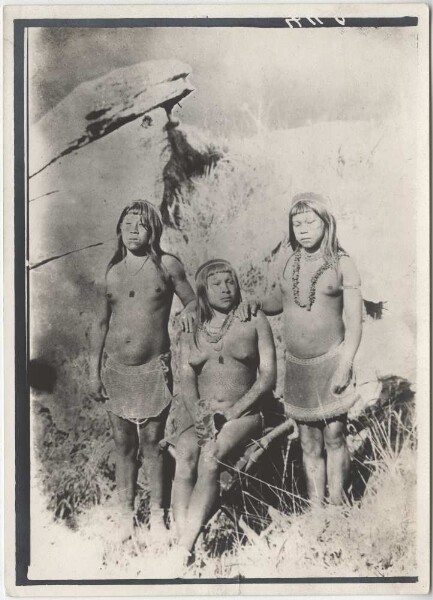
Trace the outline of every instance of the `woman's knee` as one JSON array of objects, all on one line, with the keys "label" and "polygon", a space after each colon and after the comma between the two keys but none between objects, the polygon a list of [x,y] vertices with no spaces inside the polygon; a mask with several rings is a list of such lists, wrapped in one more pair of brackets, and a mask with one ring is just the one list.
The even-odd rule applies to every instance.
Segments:
[{"label": "woman's knee", "polygon": [[215,444],[210,447],[205,447],[202,451],[199,467],[199,476],[207,476],[211,477],[217,475],[221,468],[221,451]]},{"label": "woman's knee", "polygon": [[316,458],[320,458],[323,453],[323,445],[315,440],[305,440],[301,441],[301,445],[303,454],[309,457]]},{"label": "woman's knee", "polygon": [[141,462],[145,462],[149,460],[162,460],[163,452],[158,442],[151,440],[141,440],[138,455],[139,453],[139,459]]},{"label": "woman's knee", "polygon": [[134,455],[136,455],[138,448],[138,438],[135,426],[129,421],[111,413],[109,413],[110,423],[111,421],[112,432],[116,450],[116,452],[122,456],[127,457]]},{"label": "woman's knee", "polygon": [[332,451],[340,449],[346,445],[346,439],[345,434],[343,430],[335,430],[325,429],[324,434],[324,440],[327,451]]},{"label": "woman's knee", "polygon": [[153,446],[158,445],[161,440],[163,436],[163,430],[159,423],[150,423],[141,430],[140,434],[141,440],[143,444],[148,444],[146,445]]},{"label": "woman's knee", "polygon": [[182,453],[176,455],[176,477],[179,477],[183,479],[189,479],[195,476],[197,469],[197,457],[192,453]]},{"label": "woman's knee", "polygon": [[151,422],[141,429],[140,434],[140,456],[145,457],[151,455],[153,456],[159,454],[161,451],[159,444],[163,436],[161,432],[161,428],[159,423],[155,422]]},{"label": "woman's knee", "polygon": [[301,431],[300,439],[302,450],[304,455],[314,458],[318,458],[322,456],[323,452],[323,437],[320,431]]},{"label": "woman's knee", "polygon": [[180,477],[182,479],[191,479],[195,474],[197,469],[195,461],[190,457],[183,459],[176,458],[176,477]]},{"label": "woman's knee", "polygon": [[113,435],[115,446],[117,453],[126,458],[131,456],[135,456],[137,452],[138,448],[138,440],[134,434],[134,432],[128,431],[126,429],[114,428],[113,431]]},{"label": "woman's knee", "polygon": [[121,457],[126,458],[135,459],[137,456],[138,446],[138,442],[130,437],[132,436],[118,435],[117,437],[115,434],[114,438],[116,451]]}]

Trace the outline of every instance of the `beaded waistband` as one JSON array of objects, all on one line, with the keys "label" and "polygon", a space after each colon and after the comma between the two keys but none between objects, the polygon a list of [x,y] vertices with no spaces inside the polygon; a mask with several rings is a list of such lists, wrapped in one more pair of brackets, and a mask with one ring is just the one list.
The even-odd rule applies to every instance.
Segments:
[{"label": "beaded waistband", "polygon": [[167,352],[156,357],[147,363],[136,365],[126,365],[116,362],[107,354],[104,355],[104,367],[111,369],[121,374],[129,374],[134,375],[144,373],[142,374],[158,371],[166,372],[170,368],[171,352]]},{"label": "beaded waistband", "polygon": [[306,358],[301,358],[291,355],[286,349],[285,354],[285,359],[290,362],[297,364],[305,365],[318,364],[325,361],[330,358],[336,356],[341,350],[344,342],[342,342],[332,347],[324,354],[320,355],[316,357]]}]

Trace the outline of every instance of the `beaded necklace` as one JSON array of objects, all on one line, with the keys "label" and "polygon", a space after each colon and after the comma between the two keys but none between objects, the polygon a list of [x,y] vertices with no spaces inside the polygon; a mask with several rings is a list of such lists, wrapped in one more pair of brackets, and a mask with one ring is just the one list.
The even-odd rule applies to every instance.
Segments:
[{"label": "beaded necklace", "polygon": [[[200,328],[206,340],[212,345],[212,349],[216,352],[221,352],[223,347],[223,338],[230,328],[234,320],[235,315],[233,310],[231,311],[224,320],[220,328],[212,328],[205,324],[201,325]],[[224,361],[223,357],[220,354],[219,358],[219,362],[223,365]]]},{"label": "beaded necklace", "polygon": [[301,249],[299,246],[294,253],[294,263],[292,279],[294,300],[297,305],[302,308],[306,308],[307,311],[311,311],[311,308],[315,301],[316,297],[316,288],[317,282],[320,277],[325,271],[334,266],[341,256],[348,256],[345,252],[341,250],[338,251],[336,260],[324,262],[314,274],[311,279],[307,303],[305,304],[301,303],[300,298],[299,285],[299,281],[301,257]]}]

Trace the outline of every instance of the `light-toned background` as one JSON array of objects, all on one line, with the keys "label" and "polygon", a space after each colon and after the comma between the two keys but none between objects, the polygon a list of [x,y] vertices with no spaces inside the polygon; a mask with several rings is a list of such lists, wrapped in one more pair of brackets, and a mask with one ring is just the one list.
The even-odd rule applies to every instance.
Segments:
[{"label": "light-toned background", "polygon": [[[216,142],[228,150],[243,184],[253,180],[254,192],[248,195],[227,185],[226,192],[246,201],[236,219],[222,220],[212,237],[206,237],[207,252],[223,252],[242,268],[246,260],[260,262],[280,239],[284,229],[287,201],[294,192],[312,188],[331,197],[338,218],[341,241],[360,267],[367,299],[388,301],[389,314],[371,335],[375,346],[382,340],[383,348],[375,357],[378,370],[399,369],[400,374],[413,380],[416,363],[414,348],[416,302],[415,223],[418,200],[415,132],[417,87],[414,39],[403,30],[402,35],[392,32],[383,40],[373,30],[367,40],[348,30],[330,43],[323,31],[323,49],[307,52],[301,61],[280,61],[282,52],[272,56],[266,55],[267,41],[255,55],[246,36],[238,49],[225,39],[216,45],[228,50],[223,54],[240,56],[239,67],[230,60],[226,70],[218,69],[213,49],[200,44],[200,35],[183,43],[185,59],[193,68],[192,79],[197,89],[194,97],[186,100],[180,119],[197,143]],[[156,150],[161,139],[146,139],[136,122],[47,170],[32,182],[30,198],[44,194],[61,181],[60,192],[33,203],[31,214],[30,262],[41,260],[54,253],[110,237],[120,208],[132,198],[159,194],[161,182],[154,176],[162,163],[156,153],[142,152],[145,144]],[[109,244],[85,256],[63,259],[34,271],[32,287],[32,356],[80,353],[92,306],[84,290],[97,277],[110,255]],[[69,78],[77,83],[88,78],[71,64],[72,46],[64,41],[55,47],[56,59],[47,69],[65,93]],[[158,57],[155,47],[180,56],[169,31],[164,37],[151,40],[144,52],[126,48],[117,67]],[[35,62],[33,117],[55,118],[56,94],[50,90],[52,104],[38,101],[37,94],[41,92],[41,63]],[[191,273],[203,257],[185,248],[181,252],[178,238],[168,235],[166,245],[182,256]],[[79,400],[80,386],[52,399],[62,407],[59,414]],[[211,179],[205,191],[206,209],[221,216],[221,207],[214,205],[218,192]],[[101,66],[86,57],[91,78],[105,73]],[[275,62],[286,73],[282,84],[269,64]],[[308,48],[308,41],[290,48],[290,58]],[[83,40],[89,58],[105,45],[96,47]],[[130,177],[137,161],[144,165],[142,175]],[[109,65],[109,51],[99,53]],[[60,64],[68,74],[62,83]],[[251,238],[257,240],[252,253],[249,245]],[[302,31],[304,41],[314,32]],[[201,59],[194,65],[197,47]],[[280,43],[274,34],[271,47]],[[94,179],[95,169],[100,177],[97,184]],[[299,147],[308,155],[300,158]],[[270,99],[264,90],[273,89]],[[118,188],[125,190],[119,200]],[[204,195],[193,200],[200,203]],[[372,76],[359,76],[366,71]]]},{"label": "light-toned background", "polygon": [[[30,115],[36,115],[30,123],[30,171],[69,124],[75,128],[76,107],[98,93],[92,81],[63,96],[73,86],[143,60],[178,59],[190,66],[195,91],[176,112],[190,143],[197,149],[213,144],[225,157],[206,177],[197,179],[190,206],[184,208],[189,243],[168,230],[164,246],[181,257],[191,278],[201,261],[218,255],[229,259],[240,272],[248,295],[256,291],[247,274],[258,267],[257,292],[261,292],[261,274],[266,275],[264,260],[287,233],[287,211],[294,193],[312,190],[329,198],[336,214],[340,241],[360,268],[365,299],[386,302],[384,319],[370,327],[367,322],[363,346],[371,358],[360,367],[379,374],[395,373],[415,381],[416,288],[417,142],[414,126],[420,87],[416,28],[370,29],[243,30],[227,29],[101,29],[31,30],[29,38]],[[168,159],[163,109],[152,112],[153,126],[144,130],[140,119],[67,156],[35,176],[30,180],[30,265],[105,240],[105,245],[79,252],[41,266],[31,271],[31,357],[61,364],[65,355],[82,357],[86,331],[92,319],[94,281],[101,278],[112,252],[115,226],[122,207],[136,198],[146,198],[159,206],[163,192],[162,171]],[[73,403],[80,403],[81,388],[65,381],[54,398],[60,419],[73,418]]]}]

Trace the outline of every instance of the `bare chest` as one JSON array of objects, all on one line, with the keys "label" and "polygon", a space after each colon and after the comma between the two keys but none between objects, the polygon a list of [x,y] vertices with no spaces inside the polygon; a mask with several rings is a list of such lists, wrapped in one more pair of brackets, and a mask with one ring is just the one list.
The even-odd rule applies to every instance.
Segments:
[{"label": "bare chest", "polygon": [[124,263],[120,263],[111,269],[107,277],[107,298],[114,308],[126,302],[130,305],[137,303],[141,305],[157,304],[163,304],[171,299],[172,294],[168,285],[164,280],[162,275],[151,261],[147,261],[143,268],[137,273],[132,273],[127,270]]},{"label": "bare chest", "polygon": [[221,364],[228,362],[235,361],[248,365],[256,364],[257,358],[257,335],[255,329],[248,327],[239,321],[235,321],[235,323],[227,333],[219,340],[217,335],[211,340],[204,330],[199,331],[197,338],[198,344],[193,346],[190,356],[190,364],[195,368],[201,368],[207,363],[218,362]]},{"label": "bare chest", "polygon": [[286,303],[295,304],[304,307],[313,305],[317,302],[320,303],[340,298],[342,294],[341,277],[337,270],[334,266],[329,266],[321,261],[306,262],[302,261],[298,264],[295,260],[290,260],[285,269],[281,281],[281,290]]}]

